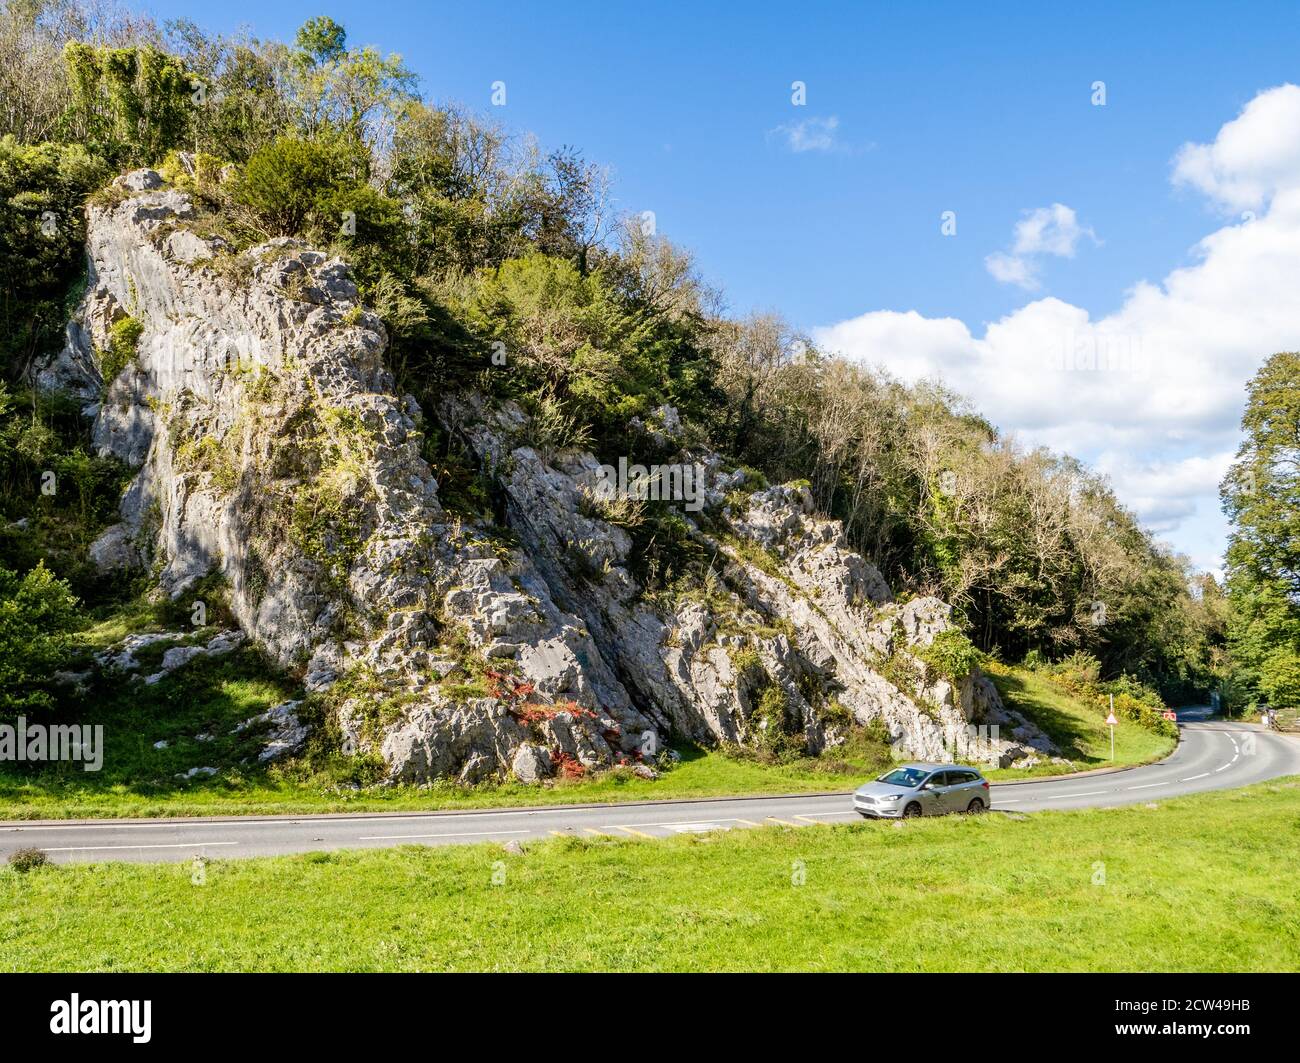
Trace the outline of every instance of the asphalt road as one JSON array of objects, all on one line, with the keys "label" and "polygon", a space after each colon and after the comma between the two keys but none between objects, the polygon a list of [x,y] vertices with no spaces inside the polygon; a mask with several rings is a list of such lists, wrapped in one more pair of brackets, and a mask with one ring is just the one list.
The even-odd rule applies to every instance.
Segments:
[{"label": "asphalt road", "polygon": [[[539,839],[556,834],[608,835],[618,837],[666,837],[676,834],[777,824],[793,826],[856,821],[847,794],[693,800],[455,812],[346,814],[306,816],[19,822],[0,822],[0,861],[17,848],[38,847],[58,862],[120,860],[139,862],[262,856],[335,849]],[[1238,787],[1284,775],[1300,774],[1300,738],[1278,735],[1250,725],[1198,720],[1188,713],[1179,747],[1169,758],[1156,764],[1109,773],[1041,781],[995,784],[992,789],[993,809],[1021,813],[1143,803],[1201,791]]]}]

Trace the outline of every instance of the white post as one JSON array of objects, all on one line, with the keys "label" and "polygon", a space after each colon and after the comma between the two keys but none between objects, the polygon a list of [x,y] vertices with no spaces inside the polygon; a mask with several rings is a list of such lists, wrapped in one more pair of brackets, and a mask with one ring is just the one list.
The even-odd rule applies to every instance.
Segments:
[{"label": "white post", "polygon": [[[1110,758],[1113,762],[1115,754],[1114,749],[1114,726],[1113,723],[1110,727],[1111,749],[1111,754]],[[1113,719],[1114,697],[1112,693],[1110,696],[1110,712]]]}]

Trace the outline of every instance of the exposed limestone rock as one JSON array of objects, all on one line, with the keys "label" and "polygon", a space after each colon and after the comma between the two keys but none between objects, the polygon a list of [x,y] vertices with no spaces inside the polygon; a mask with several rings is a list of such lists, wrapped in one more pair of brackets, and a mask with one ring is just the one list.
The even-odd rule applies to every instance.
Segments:
[{"label": "exposed limestone rock", "polygon": [[[113,206],[90,208],[88,232],[92,279],[68,347],[38,378],[50,384],[86,377],[114,322],[127,314],[143,326],[134,358],[107,387],[92,430],[96,446],[140,469],[120,508],[122,520],[95,545],[94,556],[104,568],[157,563],[163,591],[177,597],[211,571],[225,576],[230,605],[241,627],[285,667],[306,667],[308,690],[326,691],[348,676],[365,675],[367,694],[337,706],[352,749],[381,751],[395,780],[459,775],[472,781],[506,772],[521,744],[539,741],[591,768],[610,764],[652,724],[631,703],[580,620],[558,608],[528,558],[446,513],[438,502],[436,481],[419,453],[418,406],[398,399],[382,359],[386,338],[380,320],[356,304],[357,291],[346,265],[291,240],[274,240],[239,255],[186,227],[196,216],[191,200],[146,171],[128,175],[120,187],[138,193]],[[548,706],[554,719],[520,723],[532,703]]]},{"label": "exposed limestone rock", "polygon": [[238,630],[218,633],[205,645],[191,645],[174,647],[166,650],[157,672],[145,677],[144,683],[148,685],[156,684],[172,672],[200,657],[217,657],[226,655],[237,649],[245,640],[244,634]]},{"label": "exposed limestone rock", "polygon": [[[94,545],[91,556],[105,570],[154,565],[163,591],[177,597],[211,572],[222,574],[238,625],[335,714],[347,751],[379,754],[392,781],[455,778],[470,784],[511,775],[528,782],[655,756],[670,736],[817,751],[842,741],[850,723],[883,722],[900,754],[939,759],[957,742],[981,760],[1006,760],[1051,750],[1045,736],[1005,710],[985,677],[936,678],[914,652],[949,626],[948,606],[931,598],[896,605],[878,571],[848,547],[841,524],[817,516],[808,489],[789,484],[744,495],[742,475],[708,452],[682,451],[680,459],[701,469],[699,505],[686,514],[692,543],[713,560],[699,586],[675,595],[646,594],[637,578],[632,535],[605,518],[594,493],[601,467],[590,453],[563,453],[548,460],[520,442],[528,418],[513,404],[495,408],[476,395],[446,396],[437,416],[468,443],[503,491],[513,542],[445,511],[421,447],[421,412],[413,399],[399,397],[383,360],[386,338],[380,319],[363,308],[347,265],[293,240],[277,239],[242,253],[196,231],[193,202],[149,170],[119,180],[126,199],[89,213],[90,285],[61,355],[37,373],[38,384],[72,391],[86,400],[96,446],[138,469],[115,524]],[[272,726],[264,761],[300,747],[307,733],[291,701],[255,720]],[[134,356],[113,380],[99,379],[113,324],[129,316],[142,327]],[[674,409],[664,408],[634,425],[659,452],[681,446],[682,424]],[[169,648],[158,677],[214,645]],[[965,734],[972,722],[1013,729],[990,742]],[[114,660],[135,660],[125,645]]]},{"label": "exposed limestone rock", "polygon": [[296,712],[302,705],[301,700],[292,700],[280,704],[265,712],[242,722],[235,727],[232,733],[240,733],[254,727],[267,727],[264,746],[258,755],[258,761],[264,763],[300,750],[310,735],[311,727],[300,720]]},{"label": "exposed limestone rock", "polygon": [[[478,397],[448,397],[440,413],[446,423],[463,437],[506,490],[508,517],[561,606],[582,616],[632,696],[662,727],[701,741],[769,745],[775,729],[783,729],[815,752],[844,738],[837,706],[861,724],[882,720],[899,754],[942,761],[956,751],[973,759],[999,763],[1051,745],[1033,725],[1006,710],[986,677],[975,671],[957,683],[928,675],[924,663],[910,652],[950,626],[948,605],[926,597],[897,606],[879,572],[847,546],[841,523],[815,516],[810,491],[794,484],[755,491],[739,511],[724,503],[736,480],[711,453],[682,453],[681,461],[697,463],[704,473],[705,519],[693,522],[699,541],[715,558],[714,584],[665,603],[644,597],[631,570],[632,539],[625,530],[591,515],[588,504],[598,465],[590,454],[563,454],[549,467],[531,447],[516,445],[527,417],[512,404],[495,410]],[[676,413],[662,410],[652,431],[661,443],[672,438]],[[784,720],[771,719],[770,704],[783,705]],[[764,707],[763,694],[775,688],[781,694]],[[1008,723],[1017,729],[1012,737],[1000,733]]]}]

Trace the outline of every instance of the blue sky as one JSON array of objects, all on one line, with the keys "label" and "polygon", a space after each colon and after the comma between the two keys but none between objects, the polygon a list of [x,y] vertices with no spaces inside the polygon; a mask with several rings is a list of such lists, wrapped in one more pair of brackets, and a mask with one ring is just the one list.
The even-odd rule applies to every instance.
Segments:
[{"label": "blue sky", "polygon": [[[552,146],[570,144],[612,168],[620,207],[655,212],[658,230],[695,251],[706,277],[724,288],[732,312],[775,308],[828,344],[908,377],[939,372],[1024,441],[1071,450],[1111,474],[1121,497],[1159,532],[1205,567],[1217,567],[1224,529],[1211,488],[1234,445],[1241,384],[1271,350],[1249,348],[1290,338],[1287,313],[1253,305],[1232,352],[1217,344],[1184,353],[1185,341],[1133,304],[1133,286],[1206,265],[1206,238],[1241,223],[1244,210],[1281,225],[1274,201],[1291,187],[1286,163],[1215,139],[1261,93],[1294,79],[1300,5],[1254,2],[1246,9],[1196,3],[1125,5],[682,3],[247,3],[199,4],[185,0],[145,5],[157,18],[189,17],[208,29],[288,39],[306,17],[327,13],[346,26],[351,42],[402,53],[432,99],[460,101]],[[1087,348],[1100,321],[1137,360],[1116,372],[1052,373],[1032,360],[1079,337]],[[1271,145],[1300,142],[1289,96],[1260,109],[1249,139]],[[1159,321],[1192,320],[1211,311],[1194,300],[1157,313]],[[1231,307],[1217,306],[1202,335],[1232,331]],[[1238,187],[1258,163],[1266,186],[1255,198]],[[1185,144],[1208,146],[1178,172],[1173,161]],[[491,84],[506,82],[507,106],[490,107]],[[941,235],[940,215],[956,211],[957,235]],[[1011,340],[993,341],[985,328],[1001,320]],[[806,83],[806,106],[790,102],[795,80]],[[1220,248],[1221,268],[1251,250]],[[1106,106],[1091,103],[1095,81],[1105,81]]]}]

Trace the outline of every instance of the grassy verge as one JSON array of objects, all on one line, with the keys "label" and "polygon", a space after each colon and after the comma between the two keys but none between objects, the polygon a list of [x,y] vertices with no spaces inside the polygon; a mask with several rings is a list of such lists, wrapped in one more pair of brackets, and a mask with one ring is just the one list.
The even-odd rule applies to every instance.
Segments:
[{"label": "grassy verge", "polygon": [[1033,720],[1058,744],[1069,765],[1044,764],[1028,769],[1001,769],[988,772],[990,779],[1001,780],[1034,777],[1113,766],[1129,766],[1160,760],[1171,753],[1177,741],[1158,735],[1129,720],[1121,720],[1115,729],[1115,757],[1111,760],[1110,730],[1105,723],[1105,717],[1081,699],[1061,689],[1046,676],[1024,668],[993,664],[987,670],[1005,703]]},{"label": "grassy verge", "polygon": [[[448,783],[419,787],[358,786],[347,777],[342,757],[319,770],[292,763],[268,768],[256,766],[257,735],[232,733],[234,725],[296,695],[298,689],[270,668],[253,649],[244,649],[228,658],[196,661],[153,687],[131,682],[95,695],[93,721],[104,725],[105,751],[102,771],[90,774],[74,763],[38,767],[0,764],[0,819],[141,817],[425,810],[674,799],[850,789],[881,771],[888,763],[886,748],[862,736],[825,757],[778,764],[695,748],[681,748],[682,762],[656,780],[641,779],[626,770],[539,786],[510,783],[466,787]],[[1001,668],[993,675],[1005,700],[1040,722],[1068,751],[1070,765],[989,772],[992,778],[1014,778],[1095,767],[1109,763],[1109,733],[1095,711],[1032,672]],[[1117,728],[1117,763],[1139,763],[1164,756],[1172,745],[1127,721]],[[186,781],[175,776],[195,767],[216,767],[218,774]],[[115,619],[93,630],[96,644],[113,642]],[[59,722],[88,719],[83,706],[64,713]]]},{"label": "grassy verge", "polygon": [[1049,813],[1018,819],[996,815],[808,828],[768,828],[654,841],[578,838],[527,844],[519,856],[492,845],[364,851],[210,863],[198,877],[190,864],[49,866],[24,873],[0,869],[0,970],[893,970],[1131,970],[1154,971],[1293,970],[1300,966],[1300,865],[1292,858],[1300,838],[1300,778],[1128,809]]}]

